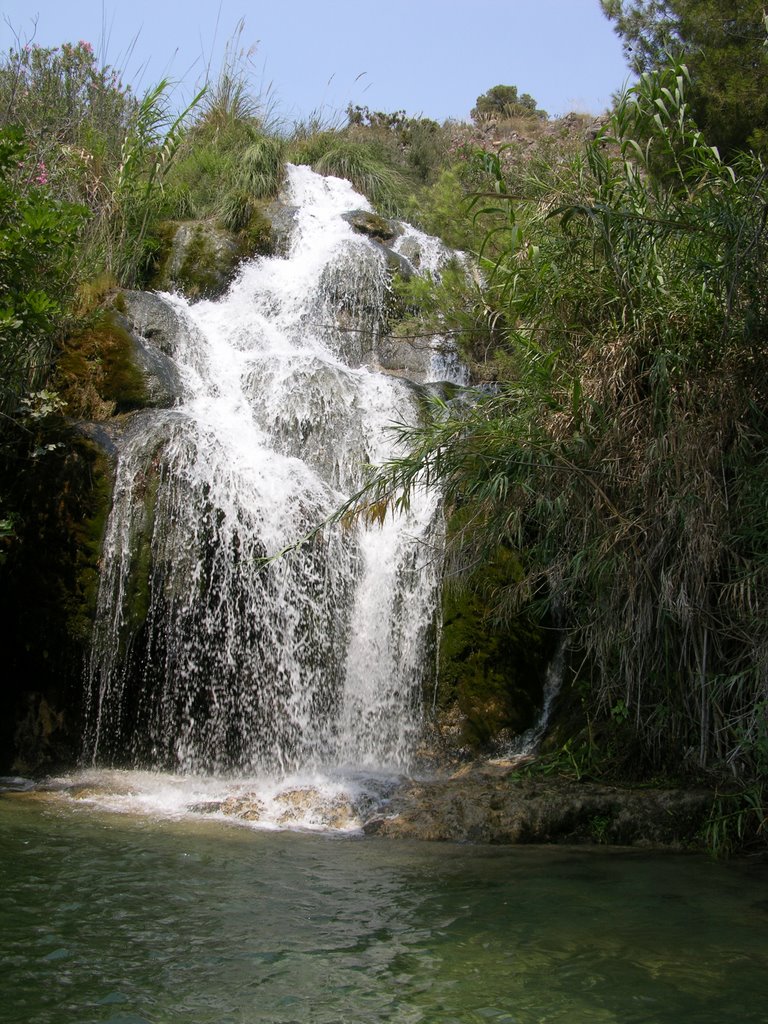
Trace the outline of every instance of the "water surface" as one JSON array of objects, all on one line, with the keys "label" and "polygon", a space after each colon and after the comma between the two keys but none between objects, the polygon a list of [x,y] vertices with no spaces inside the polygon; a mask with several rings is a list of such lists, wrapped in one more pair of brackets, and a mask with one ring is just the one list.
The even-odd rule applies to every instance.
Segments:
[{"label": "water surface", "polygon": [[274,1024],[460,1024],[493,1021],[508,1024],[724,1024],[763,1024],[768,1018],[768,881],[765,865],[718,864],[697,856],[570,848],[499,848],[394,842],[329,833],[259,831],[211,820],[171,820],[111,813],[77,803],[57,803],[40,796],[10,794],[0,797],[0,935],[4,979],[0,1021],[29,1024]]}]

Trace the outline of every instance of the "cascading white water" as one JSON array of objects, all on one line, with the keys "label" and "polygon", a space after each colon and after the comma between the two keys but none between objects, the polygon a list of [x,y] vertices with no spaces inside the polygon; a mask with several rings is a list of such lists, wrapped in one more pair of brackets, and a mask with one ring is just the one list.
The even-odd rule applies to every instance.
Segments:
[{"label": "cascading white water", "polygon": [[289,167],[290,202],[297,210],[288,256],[256,259],[245,266],[225,299],[190,306],[179,296],[165,296],[187,326],[176,357],[184,387],[184,399],[175,409],[138,414],[122,441],[112,515],[107,528],[88,703],[88,746],[91,759],[200,772],[282,773],[344,767],[393,771],[408,768],[419,726],[419,700],[435,622],[439,581],[439,512],[434,494],[416,494],[410,512],[379,524],[325,527],[302,546],[273,561],[262,561],[305,538],[361,484],[364,467],[393,455],[392,422],[414,422],[418,409],[412,384],[359,366],[360,339],[376,340],[388,285],[384,254],[351,228],[341,214],[370,206],[344,181]]}]

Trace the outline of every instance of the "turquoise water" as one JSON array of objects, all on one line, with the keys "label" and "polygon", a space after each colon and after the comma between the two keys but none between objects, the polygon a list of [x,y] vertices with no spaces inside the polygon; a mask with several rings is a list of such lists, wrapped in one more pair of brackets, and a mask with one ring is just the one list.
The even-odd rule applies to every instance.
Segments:
[{"label": "turquoise water", "polygon": [[768,1022],[768,868],[759,864],[717,864],[698,856],[567,848],[496,848],[390,842],[346,835],[256,831],[216,821],[155,820],[26,797],[0,797],[0,941],[3,976],[0,1022],[32,1024],[262,1024],[332,1024],[500,1022],[507,1024],[727,1024]]}]

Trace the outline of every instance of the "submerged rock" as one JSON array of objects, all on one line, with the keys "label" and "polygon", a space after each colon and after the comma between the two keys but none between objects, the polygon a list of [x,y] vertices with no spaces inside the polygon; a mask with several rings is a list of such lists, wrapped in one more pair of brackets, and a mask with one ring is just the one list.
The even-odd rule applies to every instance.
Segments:
[{"label": "submerged rock", "polygon": [[274,802],[278,805],[284,805],[286,809],[276,817],[278,824],[307,823],[320,824],[333,829],[344,829],[356,824],[355,812],[350,799],[344,795],[328,796],[313,787],[287,790],[277,795]]},{"label": "submerged rock", "polygon": [[219,800],[213,800],[209,801],[202,801],[188,805],[187,810],[192,813],[203,814],[215,814],[222,810],[223,801]]}]

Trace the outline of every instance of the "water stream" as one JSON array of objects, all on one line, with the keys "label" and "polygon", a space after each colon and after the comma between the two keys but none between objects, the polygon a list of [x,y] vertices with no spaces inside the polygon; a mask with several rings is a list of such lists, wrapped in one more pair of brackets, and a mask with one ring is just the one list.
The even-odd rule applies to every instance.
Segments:
[{"label": "water stream", "polygon": [[[345,770],[391,773],[408,769],[420,726],[421,687],[434,669],[434,636],[440,568],[440,515],[435,494],[417,493],[408,513],[379,523],[327,526],[297,550],[265,565],[262,560],[302,540],[362,484],[365,467],[395,455],[392,423],[414,421],[418,414],[419,388],[374,366],[390,287],[386,252],[353,229],[343,215],[371,207],[347,182],[292,166],[287,201],[294,222],[286,255],[249,262],[223,300],[189,305],[179,296],[164,297],[185,327],[174,355],[183,385],[183,399],[174,409],[137,415],[121,444],[115,499],[105,543],[96,637],[89,679],[87,761],[186,772],[272,776]],[[447,254],[440,243],[402,224],[398,248],[416,254],[420,272],[435,271]],[[454,356],[436,341],[428,355],[424,379],[463,374]]]}]

